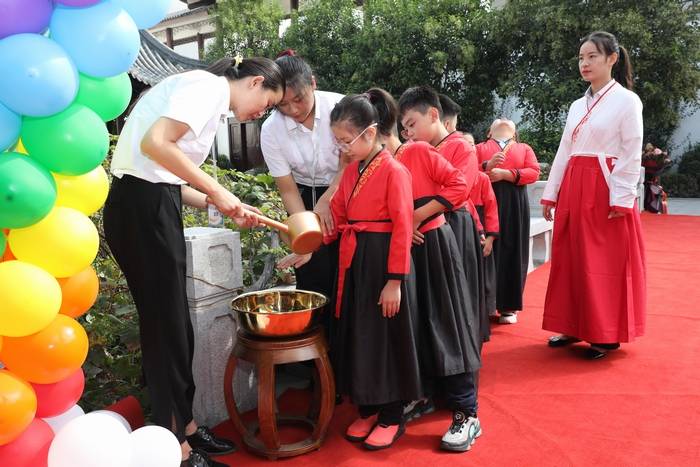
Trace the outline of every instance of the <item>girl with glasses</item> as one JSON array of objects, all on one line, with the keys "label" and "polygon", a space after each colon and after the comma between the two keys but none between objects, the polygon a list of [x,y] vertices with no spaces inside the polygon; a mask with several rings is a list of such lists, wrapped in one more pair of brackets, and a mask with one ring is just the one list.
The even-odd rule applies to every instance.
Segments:
[{"label": "girl with glasses", "polygon": [[403,434],[403,403],[420,398],[423,393],[418,363],[415,278],[411,258],[411,247],[413,231],[413,203],[410,174],[379,142],[377,128],[379,116],[365,94],[344,97],[331,112],[331,128],[338,143],[352,160],[345,171],[331,205],[335,230],[327,241],[340,237],[339,267],[335,315],[337,319],[334,365],[339,393],[348,395],[359,408],[359,418],[347,428],[346,437],[351,441],[362,442],[365,448],[372,450],[388,448]]}]

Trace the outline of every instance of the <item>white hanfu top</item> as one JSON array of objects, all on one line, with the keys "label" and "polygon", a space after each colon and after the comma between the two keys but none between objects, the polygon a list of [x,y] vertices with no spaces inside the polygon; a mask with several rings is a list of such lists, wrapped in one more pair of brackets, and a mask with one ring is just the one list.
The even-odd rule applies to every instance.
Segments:
[{"label": "white hanfu top", "polygon": [[[563,178],[570,158],[576,155],[598,157],[610,191],[610,206],[625,211],[631,210],[637,197],[637,187],[640,175],[643,134],[642,103],[636,94],[612,79],[608,84],[593,95],[589,87],[584,96],[572,103],[567,118],[566,124],[557,153],[555,157],[543,195],[541,200],[556,203]],[[609,171],[605,161],[607,157],[613,157],[613,170]]]},{"label": "white hanfu top", "polygon": [[145,134],[159,118],[166,117],[188,125],[190,129],[176,143],[185,155],[194,163],[199,166],[205,161],[214,141],[219,123],[229,114],[230,98],[230,86],[227,79],[202,70],[195,70],[174,75],[165,79],[144,94],[131,112],[121,133],[112,158],[111,171],[119,179],[125,174],[155,183],[186,184],[186,182],[170,172],[141,152],[141,142]]}]

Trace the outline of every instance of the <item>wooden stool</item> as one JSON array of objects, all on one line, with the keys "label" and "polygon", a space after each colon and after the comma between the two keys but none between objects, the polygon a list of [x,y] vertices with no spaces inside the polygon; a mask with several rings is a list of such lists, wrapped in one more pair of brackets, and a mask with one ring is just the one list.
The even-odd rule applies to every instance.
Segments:
[{"label": "wooden stool", "polygon": [[[335,405],[335,383],[322,330],[317,328],[306,334],[287,338],[269,338],[254,336],[243,331],[238,331],[236,343],[229,358],[225,373],[224,384],[225,401],[230,418],[248,448],[255,453],[273,460],[282,457],[291,457],[319,449],[326,435]],[[275,414],[275,365],[299,362],[313,359],[315,364],[314,379],[314,391],[309,416],[303,417]],[[240,418],[233,391],[233,380],[238,359],[254,363],[258,377],[258,421],[246,426]],[[277,424],[300,424],[311,428],[312,432],[311,436],[304,440],[293,444],[280,444]],[[262,443],[255,435],[259,430]]]}]

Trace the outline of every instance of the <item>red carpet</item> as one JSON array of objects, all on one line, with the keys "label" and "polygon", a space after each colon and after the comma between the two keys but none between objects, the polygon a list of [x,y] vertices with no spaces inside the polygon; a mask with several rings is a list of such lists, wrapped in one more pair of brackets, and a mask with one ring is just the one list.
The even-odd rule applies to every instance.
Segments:
[{"label": "red carpet", "polygon": [[[600,361],[593,362],[580,359],[581,345],[566,349],[550,349],[544,344],[548,335],[540,327],[549,268],[547,264],[529,275],[525,299],[526,309],[516,326],[494,326],[492,340],[485,348],[481,381],[479,414],[484,432],[470,452],[456,454],[439,452],[439,439],[449,424],[450,414],[441,411],[410,424],[405,435],[389,450],[371,453],[344,440],[341,433],[356,413],[347,403],[337,409],[328,438],[320,451],[279,462],[286,466],[368,466],[372,465],[431,466],[453,465],[526,466],[700,466],[700,217],[643,215],[647,253],[648,281],[648,322],[646,335]],[[242,450],[219,460],[233,465],[269,465],[269,461],[255,457]],[[225,423],[216,430],[239,440],[230,424]],[[298,394],[287,394],[288,401],[300,398]]]}]

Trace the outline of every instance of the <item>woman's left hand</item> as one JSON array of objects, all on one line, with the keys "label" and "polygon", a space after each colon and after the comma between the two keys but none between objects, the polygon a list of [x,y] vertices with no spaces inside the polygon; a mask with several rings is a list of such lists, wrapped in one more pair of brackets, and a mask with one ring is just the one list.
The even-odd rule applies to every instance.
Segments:
[{"label": "woman's left hand", "polygon": [[611,219],[625,216],[625,213],[616,211],[611,211],[608,216],[608,219]]},{"label": "woman's left hand", "polygon": [[313,212],[317,214],[319,217],[321,229],[324,236],[330,235],[334,231],[334,226],[332,213],[330,207],[330,201],[322,197],[321,197],[314,208]]}]

